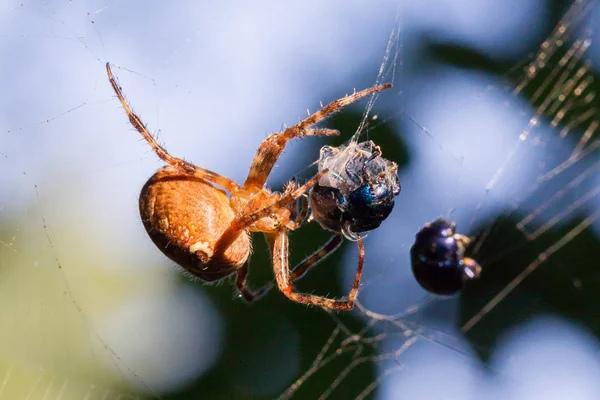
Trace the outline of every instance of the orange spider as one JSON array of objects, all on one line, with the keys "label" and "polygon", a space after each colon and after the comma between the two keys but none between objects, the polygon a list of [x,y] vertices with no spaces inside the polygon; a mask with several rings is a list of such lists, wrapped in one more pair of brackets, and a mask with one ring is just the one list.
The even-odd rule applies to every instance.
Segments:
[{"label": "orange spider", "polygon": [[321,248],[291,271],[288,262],[288,232],[297,229],[304,221],[308,211],[303,197],[329,170],[324,169],[302,186],[290,181],[282,193],[272,192],[265,187],[268,176],[288,141],[294,138],[321,135],[328,136],[339,135],[338,131],[330,129],[316,129],[310,128],[333,113],[365,96],[389,88],[390,84],[373,87],[336,100],[295,125],[268,137],[260,144],[243,187],[226,177],[170,155],[154,138],[126,101],[108,63],[106,67],[109,80],[131,123],[140,133],[159,157],[169,165],[158,170],[144,185],[139,199],[140,215],[148,234],[156,246],[169,258],[193,275],[207,282],[219,280],[236,273],[236,285],[242,297],[249,302],[263,295],[270,287],[254,292],[247,287],[246,280],[251,250],[251,232],[263,232],[271,251],[273,268],[279,290],[290,299],[298,303],[315,305],[337,310],[352,310],[358,291],[364,259],[363,241],[358,236],[359,262],[353,286],[346,300],[339,300],[295,291],[292,282],[303,275],[309,267],[337,248],[342,239],[339,233]]}]

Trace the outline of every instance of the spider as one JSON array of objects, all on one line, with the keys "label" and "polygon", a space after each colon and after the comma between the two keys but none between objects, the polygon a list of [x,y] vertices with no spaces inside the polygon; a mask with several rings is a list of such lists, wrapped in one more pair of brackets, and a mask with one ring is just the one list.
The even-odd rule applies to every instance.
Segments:
[{"label": "spider", "polygon": [[307,136],[332,136],[340,134],[336,130],[311,128],[316,124],[342,108],[368,95],[391,87],[391,84],[379,85],[344,97],[334,101],[295,125],[270,135],[261,143],[251,164],[247,178],[241,186],[231,179],[171,155],[155,139],[127,102],[107,62],[106,67],[109,80],[132,125],[145,139],[160,159],[169,165],[159,169],[143,186],[139,200],[140,215],[144,226],[153,243],[169,258],[195,277],[207,282],[214,282],[236,273],[235,284],[241,296],[249,303],[265,294],[269,287],[256,291],[249,289],[246,281],[251,250],[251,232],[261,232],[265,235],[271,255],[275,278],[279,290],[292,301],[307,305],[315,305],[334,310],[352,310],[357,295],[364,261],[364,249],[361,237],[356,238],[359,250],[359,261],[353,285],[346,299],[339,300],[296,291],[292,282],[299,278],[313,265],[337,248],[340,242],[339,235],[335,236],[312,255],[291,270],[288,263],[288,233],[302,226],[308,211],[304,197],[330,170],[326,168],[322,169],[302,186],[291,180],[282,193],[272,192],[265,186],[268,176],[289,140]]}]

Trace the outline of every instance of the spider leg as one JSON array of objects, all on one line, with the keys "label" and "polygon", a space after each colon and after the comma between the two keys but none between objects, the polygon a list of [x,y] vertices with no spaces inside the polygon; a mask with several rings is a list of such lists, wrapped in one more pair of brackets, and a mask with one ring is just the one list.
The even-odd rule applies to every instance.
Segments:
[{"label": "spider leg", "polygon": [[253,160],[246,180],[243,186],[243,190],[254,192],[263,188],[270,173],[275,163],[282,153],[287,142],[293,138],[307,136],[336,136],[340,134],[339,131],[331,129],[305,129],[303,130],[293,129],[295,126],[282,131],[270,135],[260,144]]},{"label": "spider leg", "polygon": [[294,222],[295,226],[293,230],[297,229],[298,228],[303,224],[306,219],[308,215],[309,210],[308,205],[308,201],[306,196],[302,196],[298,198],[298,204],[297,208],[299,209],[299,213],[298,211],[295,219],[294,217]]},{"label": "spider leg", "polygon": [[295,230],[299,228],[303,223],[305,221],[308,214],[308,202],[306,196],[302,195],[296,199],[296,207],[291,209],[290,218],[292,222],[293,226],[288,229]]},{"label": "spider leg", "polygon": [[255,301],[259,299],[265,295],[271,288],[271,286],[265,286],[258,290],[252,290],[248,288],[247,283],[247,279],[249,263],[248,259],[236,273],[236,279],[235,283],[238,290],[243,299],[247,302]]},{"label": "spider leg", "polygon": [[338,249],[342,242],[342,234],[335,234],[319,249],[295,266],[290,273],[290,280],[293,282],[301,278],[313,267],[332,253]]},{"label": "spider leg", "polygon": [[121,89],[113,75],[109,63],[107,63],[106,68],[109,80],[121,104],[128,116],[130,122],[134,127],[144,138],[152,148],[158,157],[178,170],[184,173],[190,174],[202,179],[212,182],[224,188],[230,192],[240,189],[240,186],[235,182],[223,176],[209,170],[198,167],[193,164],[182,159],[171,156],[155,139],[138,116],[134,112],[122,93]]},{"label": "spider leg", "polygon": [[261,209],[247,213],[238,217],[232,221],[226,230],[222,234],[216,243],[214,249],[213,258],[219,257],[236,239],[241,232],[245,230],[251,225],[260,219],[274,214],[282,208],[287,206],[312,188],[318,181],[329,170],[325,169],[317,174],[313,178],[303,185],[295,189],[289,190],[282,194],[280,198],[273,203]]},{"label": "spider leg", "polygon": [[242,188],[248,190],[257,190],[263,187],[275,163],[282,153],[286,143],[291,139],[311,135],[330,135],[330,130],[319,129],[315,130],[308,130],[309,127],[319,122],[344,107],[362,98],[371,94],[391,87],[391,84],[385,84],[354,93],[334,101],[295,125],[286,129],[285,131],[272,134],[262,142],[258,149],[253,161],[247,178]]},{"label": "spider leg", "polygon": [[358,238],[359,256],[359,261],[353,286],[348,296],[348,300],[338,300],[332,299],[322,296],[296,292],[292,284],[291,273],[289,268],[288,251],[289,251],[288,232],[283,229],[275,234],[267,235],[268,240],[273,243],[269,246],[273,248],[272,259],[275,277],[279,288],[289,299],[302,304],[310,305],[314,305],[333,310],[341,310],[346,311],[352,309],[358,293],[364,260],[364,247],[361,238]]},{"label": "spider leg", "polygon": [[[336,234],[311,255],[303,260],[292,269],[290,273],[290,281],[294,282],[302,278],[307,272],[332,253],[338,249],[342,241],[342,237],[341,234]],[[269,282],[257,291],[262,296],[272,289],[274,285],[273,282]]]}]

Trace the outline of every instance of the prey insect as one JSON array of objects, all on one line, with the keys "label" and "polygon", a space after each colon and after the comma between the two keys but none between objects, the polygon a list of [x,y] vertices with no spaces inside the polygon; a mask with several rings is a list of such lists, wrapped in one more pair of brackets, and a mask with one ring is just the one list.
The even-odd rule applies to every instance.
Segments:
[{"label": "prey insect", "polygon": [[466,281],[478,278],[481,273],[481,267],[474,259],[463,256],[471,241],[469,237],[455,233],[456,223],[440,218],[435,221],[427,224],[417,233],[415,241],[411,249],[411,263],[413,273],[418,283],[425,289],[433,293],[441,295],[450,295],[460,291],[463,287]]}]

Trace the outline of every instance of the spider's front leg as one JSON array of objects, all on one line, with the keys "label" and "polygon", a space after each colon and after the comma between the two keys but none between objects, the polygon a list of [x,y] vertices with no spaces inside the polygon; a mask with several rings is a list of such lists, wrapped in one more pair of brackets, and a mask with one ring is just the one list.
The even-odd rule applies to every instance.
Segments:
[{"label": "spider's front leg", "polygon": [[282,153],[287,142],[294,138],[306,136],[323,135],[329,136],[339,134],[339,132],[331,129],[308,129],[311,127],[342,108],[362,98],[371,94],[391,87],[391,84],[385,84],[354,93],[334,101],[295,125],[286,129],[285,131],[276,133],[271,135],[261,143],[252,163],[248,176],[243,186],[243,190],[251,190],[256,191],[261,189],[264,185],[275,163]]}]

